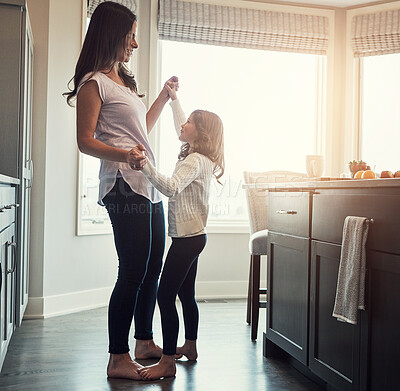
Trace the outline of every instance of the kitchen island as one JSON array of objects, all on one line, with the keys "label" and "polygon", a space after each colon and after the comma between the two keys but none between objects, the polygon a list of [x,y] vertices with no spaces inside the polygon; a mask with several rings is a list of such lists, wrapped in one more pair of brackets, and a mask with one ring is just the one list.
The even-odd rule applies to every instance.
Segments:
[{"label": "kitchen island", "polygon": [[[315,181],[281,183],[260,183],[247,186],[267,192],[268,214],[267,316],[264,337],[264,353],[266,357],[284,354],[290,362],[305,374],[326,385],[328,390],[400,390],[400,377],[398,371],[400,344],[400,178],[390,179]],[[356,325],[345,323],[332,317],[340,258],[343,224],[348,215],[367,217],[370,222],[367,249],[366,310],[358,312],[358,321]]]}]

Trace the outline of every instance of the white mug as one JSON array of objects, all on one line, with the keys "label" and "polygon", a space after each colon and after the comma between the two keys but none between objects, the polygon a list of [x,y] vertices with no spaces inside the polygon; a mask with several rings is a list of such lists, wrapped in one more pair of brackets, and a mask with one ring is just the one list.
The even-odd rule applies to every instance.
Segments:
[{"label": "white mug", "polygon": [[322,155],[307,155],[306,158],[306,170],[309,177],[321,177],[323,173],[324,167],[324,159]]}]

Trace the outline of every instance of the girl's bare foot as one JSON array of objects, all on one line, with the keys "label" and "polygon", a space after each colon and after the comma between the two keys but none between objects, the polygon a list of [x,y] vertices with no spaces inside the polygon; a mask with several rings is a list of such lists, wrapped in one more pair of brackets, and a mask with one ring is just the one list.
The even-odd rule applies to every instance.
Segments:
[{"label": "girl's bare foot", "polygon": [[110,354],[110,356],[107,368],[107,376],[111,378],[125,378],[135,380],[142,380],[142,377],[138,374],[138,369],[143,368],[143,366],[137,363],[130,358],[129,352],[124,354]]},{"label": "girl's bare foot", "polygon": [[161,358],[162,354],[162,350],[159,346],[154,343],[154,340],[150,339],[152,340],[136,340],[135,352],[135,358],[138,359],[142,359]]},{"label": "girl's bare foot", "polygon": [[139,373],[143,380],[151,380],[165,378],[170,377],[174,377],[176,373],[175,357],[173,356],[162,355],[162,356],[158,363],[150,366],[144,367],[138,370],[138,374]]},{"label": "girl's bare foot", "polygon": [[193,361],[197,360],[198,355],[196,345],[196,340],[185,340],[185,342],[183,346],[177,348],[176,356],[181,356],[175,358],[179,358],[183,356],[182,355],[186,356],[188,360]]}]

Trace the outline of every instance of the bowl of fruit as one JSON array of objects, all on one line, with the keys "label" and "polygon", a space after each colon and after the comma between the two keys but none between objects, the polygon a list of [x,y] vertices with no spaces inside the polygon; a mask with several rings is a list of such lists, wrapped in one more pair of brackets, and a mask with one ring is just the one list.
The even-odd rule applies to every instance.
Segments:
[{"label": "bowl of fruit", "polygon": [[351,172],[351,177],[354,178],[356,173],[360,171],[370,171],[371,169],[369,165],[367,165],[367,163],[362,160],[353,160],[348,163],[350,172]]}]

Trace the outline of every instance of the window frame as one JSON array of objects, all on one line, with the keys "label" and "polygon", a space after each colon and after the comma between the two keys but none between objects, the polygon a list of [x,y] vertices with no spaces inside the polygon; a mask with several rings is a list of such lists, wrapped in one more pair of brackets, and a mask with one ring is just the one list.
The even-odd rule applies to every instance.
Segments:
[{"label": "window frame", "polygon": [[346,74],[346,82],[345,99],[346,103],[345,114],[345,131],[342,166],[343,172],[348,172],[348,162],[354,159],[361,160],[361,138],[362,116],[361,108],[362,86],[361,80],[362,72],[362,62],[360,58],[354,57],[351,43],[352,33],[352,20],[354,16],[371,13],[377,13],[388,10],[400,8],[400,1],[388,3],[362,7],[346,10],[346,40],[345,44],[346,58],[345,70]]},{"label": "window frame", "polygon": [[[318,55],[315,60],[316,78],[315,100],[316,98],[316,111],[314,116],[315,130],[313,137],[314,150],[313,154],[321,154],[323,150],[323,146],[325,139],[326,97],[326,80],[327,56]],[[228,219],[224,220],[223,218],[215,219],[209,217],[207,225],[207,231],[211,233],[249,233],[248,216],[242,219]],[[158,47],[157,71],[160,76],[162,72],[163,45],[162,44],[163,40],[158,39],[157,43]],[[158,123],[157,144],[157,161],[161,161],[160,157],[161,153],[161,138],[160,123]],[[244,190],[240,184],[240,189],[243,193],[243,198],[245,203]],[[237,50],[241,50],[241,48],[231,48]],[[197,43],[193,43],[190,45],[197,45]],[[158,78],[161,82],[161,77]],[[303,54],[308,56],[310,54]],[[305,165],[304,170],[305,173]]]},{"label": "window frame", "polygon": [[[266,10],[321,15],[329,18],[329,39],[326,60],[326,83],[320,93],[325,94],[326,102],[325,112],[315,120],[325,122],[324,136],[316,141],[319,153],[324,155],[326,164],[325,175],[329,176],[336,170],[332,162],[338,155],[338,146],[331,147],[330,143],[333,137],[333,131],[336,120],[334,113],[334,102],[332,96],[337,88],[334,79],[335,32],[335,10],[309,7],[266,3],[253,3],[243,0],[231,0],[230,6],[262,9]],[[137,0],[138,32],[139,45],[132,66],[139,85],[139,89],[146,94],[144,102],[148,108],[156,98],[159,91],[161,73],[159,67],[159,60],[162,54],[159,42],[157,27],[158,13],[158,0]],[[106,234],[102,232],[95,232],[95,230],[83,231],[79,226],[79,220],[81,216],[81,196],[82,192],[81,179],[82,156],[78,151],[77,205],[76,220],[76,236]],[[244,221],[235,223],[223,224],[217,223],[208,225],[208,233],[249,233],[248,223]],[[159,122],[148,136],[157,160],[160,154],[160,137]],[[86,30],[86,14],[87,9],[86,0],[82,0],[82,44]],[[185,0],[223,5],[225,5],[225,0]]]}]

